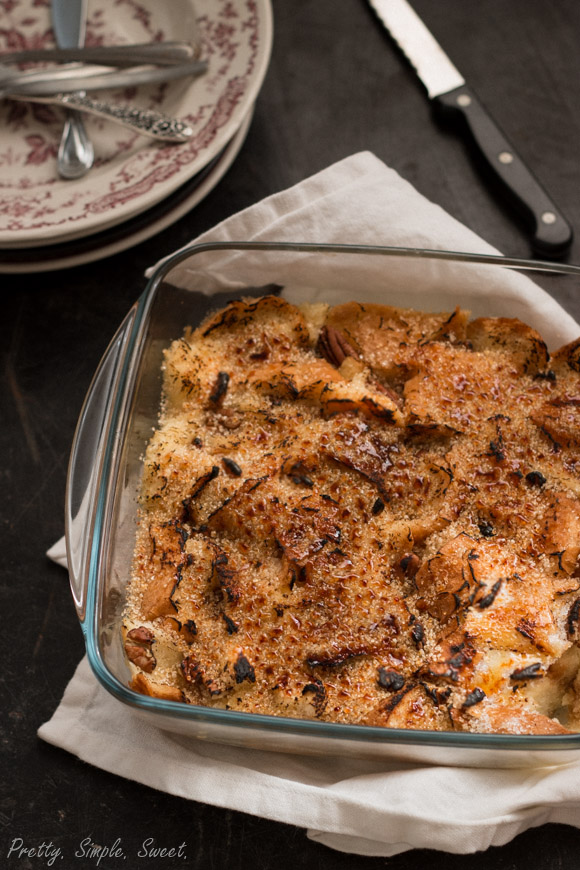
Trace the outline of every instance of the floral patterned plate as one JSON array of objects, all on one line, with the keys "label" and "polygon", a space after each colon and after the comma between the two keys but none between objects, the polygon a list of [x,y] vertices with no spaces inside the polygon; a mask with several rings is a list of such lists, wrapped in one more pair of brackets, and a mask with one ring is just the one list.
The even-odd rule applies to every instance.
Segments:
[{"label": "floral patterned plate", "polygon": [[[64,181],[56,175],[55,159],[64,117],[58,107],[5,100],[0,107],[0,248],[32,248],[83,238],[128,220],[164,199],[204,168],[232,139],[253,105],[267,70],[272,42],[272,20],[270,0],[144,0],[89,0],[86,44],[100,45],[200,37],[202,57],[208,60],[208,72],[200,78],[106,93],[107,99],[153,107],[188,120],[195,133],[184,145],[166,145],[153,142],[116,125],[86,115],[86,125],[95,147],[95,167],[78,181]],[[50,0],[0,0],[0,51],[54,46],[50,20]]]},{"label": "floral patterned plate", "polygon": [[116,254],[135,246],[160,233],[185,216],[209,194],[227,172],[243,145],[251,122],[253,111],[251,110],[228,145],[199,172],[174,192],[152,207],[117,225],[111,226],[91,235],[65,242],[31,248],[0,249],[0,274],[28,274],[66,269],[94,262]]}]

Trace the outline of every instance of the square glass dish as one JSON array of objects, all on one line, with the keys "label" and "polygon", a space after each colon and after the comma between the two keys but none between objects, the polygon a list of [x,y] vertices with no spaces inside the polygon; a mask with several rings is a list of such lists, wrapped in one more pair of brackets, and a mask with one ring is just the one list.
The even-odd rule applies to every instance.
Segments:
[{"label": "square glass dish", "polygon": [[543,288],[547,284],[565,293],[580,291],[580,267],[476,255],[414,249],[309,244],[247,243],[217,243],[193,246],[170,257],[155,269],[145,290],[120,327],[98,367],[82,410],[72,449],[67,487],[66,530],[71,589],[85,638],[89,662],[99,681],[116,699],[161,728],[203,740],[303,754],[318,753],[381,759],[402,759],[436,764],[500,767],[564,764],[580,758],[580,734],[533,735],[445,732],[379,727],[260,715],[174,702],[140,694],[129,689],[130,673],[123,647],[121,625],[134,551],[138,505],[145,447],[158,420],[161,399],[163,350],[189,326],[195,327],[210,313],[239,297],[280,293],[291,302],[326,302],[332,305],[352,300],[430,311],[453,311],[458,305],[477,316],[517,317],[538,330],[552,350],[578,338],[580,328]]}]

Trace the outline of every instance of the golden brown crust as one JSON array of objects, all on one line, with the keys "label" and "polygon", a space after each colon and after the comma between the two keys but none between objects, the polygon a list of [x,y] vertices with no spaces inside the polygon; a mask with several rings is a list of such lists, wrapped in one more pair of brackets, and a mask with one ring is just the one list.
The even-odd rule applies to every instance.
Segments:
[{"label": "golden brown crust", "polygon": [[550,358],[539,334],[515,319],[470,318],[464,310],[435,314],[358,303],[301,310],[276,297],[234,302],[168,348],[164,367],[165,407],[146,454],[140,528],[126,616],[126,640],[135,691],[229,709],[401,728],[545,734],[580,730],[578,623],[580,619],[580,460],[578,456],[580,381],[576,342]]},{"label": "golden brown crust", "polygon": [[130,688],[139,693],[164,700],[179,702],[184,701],[183,693],[177,687],[165,686],[156,684],[141,673],[137,673],[133,678],[130,684]]}]

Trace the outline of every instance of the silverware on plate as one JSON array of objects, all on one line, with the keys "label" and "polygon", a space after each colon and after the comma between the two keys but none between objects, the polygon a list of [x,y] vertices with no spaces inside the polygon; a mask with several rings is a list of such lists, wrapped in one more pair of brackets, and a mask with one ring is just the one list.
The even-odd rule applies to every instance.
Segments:
[{"label": "silverware on plate", "polygon": [[57,48],[20,51],[0,54],[0,71],[3,65],[42,62],[66,63],[77,62],[120,67],[129,67],[144,64],[162,65],[167,64],[184,63],[199,56],[199,47],[188,42],[169,41],[165,42],[134,43],[106,46],[94,46],[78,48],[61,49]]},{"label": "silverware on plate", "polygon": [[[85,175],[94,163],[94,148],[86,130],[81,114],[73,109],[68,109],[57,155],[57,167],[59,175],[66,179],[77,179]],[[78,48],[84,46],[86,20],[87,0],[51,0],[52,25],[58,47],[62,49]],[[84,92],[79,92],[79,96],[84,96]]]},{"label": "silverware on plate", "polygon": [[0,67],[0,98],[29,95],[31,99],[34,95],[45,96],[84,90],[116,89],[161,82],[202,75],[207,69],[207,61],[196,60],[185,63],[149,68],[138,67],[120,71],[115,70],[105,71],[99,66],[79,67],[62,67],[56,70],[46,70],[3,75],[4,71]]},{"label": "silverware on plate", "polygon": [[59,105],[67,109],[94,115],[127,127],[144,136],[165,141],[179,143],[187,141],[193,134],[191,126],[186,122],[172,117],[159,111],[127,105],[118,105],[91,98],[84,92],[75,91],[68,93],[60,93],[44,95],[34,94],[12,94],[8,96],[12,99]]},{"label": "silverware on plate", "polygon": [[207,61],[194,61],[189,63],[153,68],[103,72],[100,67],[69,68],[59,70],[57,75],[54,71],[23,73],[3,79],[0,72],[0,99],[4,98],[61,105],[65,108],[95,115],[125,126],[144,136],[172,142],[184,142],[192,136],[192,128],[185,122],[158,111],[127,105],[112,104],[100,99],[96,100],[78,92],[116,88],[167,81],[185,77],[201,75],[207,68]]}]

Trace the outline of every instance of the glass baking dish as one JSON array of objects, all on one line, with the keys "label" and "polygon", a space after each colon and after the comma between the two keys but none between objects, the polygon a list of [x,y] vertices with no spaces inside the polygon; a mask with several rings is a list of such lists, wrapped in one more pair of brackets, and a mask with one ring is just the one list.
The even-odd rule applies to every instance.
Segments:
[{"label": "glass baking dish", "polygon": [[66,506],[66,536],[72,592],[85,638],[89,663],[100,682],[116,699],[161,728],[202,740],[305,754],[318,753],[452,765],[502,767],[564,764],[580,758],[580,734],[531,736],[403,730],[256,715],[166,701],[136,693],[127,687],[130,677],[122,646],[120,626],[133,553],[143,454],[160,409],[162,350],[188,326],[196,326],[208,313],[239,297],[281,293],[292,302],[323,301],[335,304],[353,299],[433,311],[453,310],[457,304],[479,315],[518,317],[539,330],[552,350],[578,337],[580,328],[541,286],[548,286],[562,298],[580,290],[580,267],[495,257],[418,249],[312,244],[247,243],[202,244],[179,251],[155,269],[145,290],[116,333],[97,370],[81,412],[70,459]]}]

